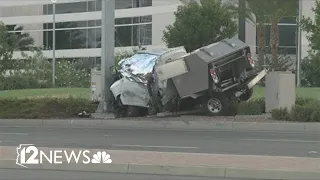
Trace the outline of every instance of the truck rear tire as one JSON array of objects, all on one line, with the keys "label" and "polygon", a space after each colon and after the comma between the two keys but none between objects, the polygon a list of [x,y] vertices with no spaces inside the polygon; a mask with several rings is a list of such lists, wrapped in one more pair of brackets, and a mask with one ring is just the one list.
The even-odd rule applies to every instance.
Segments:
[{"label": "truck rear tire", "polygon": [[228,112],[230,104],[229,98],[223,93],[218,93],[214,94],[210,97],[207,96],[207,97],[202,100],[204,100],[202,105],[207,115],[214,116],[224,116],[228,114]]}]

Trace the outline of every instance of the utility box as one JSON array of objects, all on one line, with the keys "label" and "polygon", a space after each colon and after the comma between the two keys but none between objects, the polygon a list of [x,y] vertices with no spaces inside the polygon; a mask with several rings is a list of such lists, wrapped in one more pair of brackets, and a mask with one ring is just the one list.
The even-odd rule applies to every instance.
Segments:
[{"label": "utility box", "polygon": [[290,72],[274,71],[269,73],[268,73],[266,77],[266,92],[265,96],[266,110],[267,113],[272,111],[274,109],[287,108],[290,112],[295,103],[296,97],[296,90],[295,75]]},{"label": "utility box", "polygon": [[100,102],[102,96],[101,89],[101,71],[95,70],[97,69],[92,69],[91,74],[91,88],[90,86],[91,92],[91,100],[94,102]]}]

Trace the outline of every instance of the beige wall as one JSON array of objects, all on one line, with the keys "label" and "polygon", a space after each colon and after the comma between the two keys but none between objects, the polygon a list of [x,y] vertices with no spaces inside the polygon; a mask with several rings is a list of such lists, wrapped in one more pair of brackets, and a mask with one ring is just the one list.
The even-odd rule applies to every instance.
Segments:
[{"label": "beige wall", "polygon": [[248,45],[249,43],[249,45],[251,49],[251,53],[254,57],[256,54],[256,25],[252,22],[248,20],[247,19],[245,26],[246,30],[245,35],[245,40]]},{"label": "beige wall", "polygon": [[[304,0],[302,4],[302,15],[306,17],[310,17],[313,21],[315,15],[313,11],[312,10],[313,7],[315,7],[315,1],[317,0]],[[302,34],[302,38],[301,47],[302,51],[301,56],[302,59],[308,55],[309,47],[309,42],[306,37],[307,35],[308,37],[308,33],[307,33],[303,31]]]},{"label": "beige wall", "polygon": [[[174,13],[164,13],[162,14],[153,15],[152,18],[152,45],[165,45],[163,41],[162,42],[163,33],[164,29],[165,31],[165,27],[169,25],[174,23],[175,19]],[[153,5],[154,7],[159,6],[164,6],[169,5],[180,4],[182,3],[178,0],[169,0],[171,1],[165,0],[153,0]]]}]

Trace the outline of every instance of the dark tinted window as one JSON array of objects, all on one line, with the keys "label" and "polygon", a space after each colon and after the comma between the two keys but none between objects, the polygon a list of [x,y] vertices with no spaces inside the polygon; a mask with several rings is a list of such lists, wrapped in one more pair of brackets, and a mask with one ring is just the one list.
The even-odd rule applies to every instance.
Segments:
[{"label": "dark tinted window", "polygon": [[[279,38],[280,42],[279,50],[281,51],[285,51],[290,54],[295,54],[296,52],[296,38],[297,26],[293,25],[279,25]],[[268,47],[270,43],[270,26],[266,26],[266,46]]]},{"label": "dark tinted window", "polygon": [[[63,49],[71,49],[94,48],[101,48],[101,28],[93,28],[91,29],[82,29],[60,30],[56,30],[56,50]],[[152,27],[151,23],[146,25],[122,26],[115,28],[115,46],[118,47],[129,46],[148,45],[152,45]],[[52,49],[52,31],[45,31],[43,34],[44,41],[43,42],[45,49]],[[68,24],[64,24],[65,26],[69,26]]]},{"label": "dark tinted window", "polygon": [[[89,12],[96,11],[100,11],[102,10],[101,5],[101,0],[92,0],[94,1],[80,2],[70,3],[66,3],[56,4],[56,14],[71,13]],[[139,7],[145,7],[152,6],[152,0],[116,0],[115,9],[123,9]],[[44,15],[45,14],[52,14],[52,4],[48,4],[43,6]]]},{"label": "dark tinted window", "polygon": [[[56,14],[74,13],[88,12],[87,11],[87,2],[78,2],[74,3],[66,3],[56,4]],[[51,4],[47,4],[49,5],[45,5],[43,8],[45,12],[45,14],[52,14],[53,12],[53,5]]]},{"label": "dark tinted window", "polygon": [[281,19],[280,23],[292,24],[296,24],[297,22],[297,17],[293,16],[295,17],[285,17]]},{"label": "dark tinted window", "polygon": [[[60,23],[56,23],[56,49],[68,49],[91,48],[100,48],[101,46],[101,24],[101,20],[92,20],[90,21],[64,22]],[[118,18],[114,21],[116,25],[120,25],[115,28],[115,47],[124,46],[150,45],[152,44],[152,24],[133,25],[131,24],[144,23],[150,23],[152,20],[152,16],[144,16],[142,17]],[[73,13],[91,11],[101,11],[101,1],[97,0],[97,1],[57,4],[56,7],[56,13]],[[152,5],[152,0],[116,0],[116,9],[121,9],[135,7],[144,7]],[[44,42],[43,44],[46,49],[52,49],[52,31],[45,31],[43,34]],[[44,8],[44,14],[52,14],[52,5],[46,5]],[[44,23],[44,29],[52,29],[52,23]],[[80,29],[69,29],[71,28],[82,28]],[[70,28],[67,30],[64,28]],[[86,28],[91,27],[93,28]]]}]

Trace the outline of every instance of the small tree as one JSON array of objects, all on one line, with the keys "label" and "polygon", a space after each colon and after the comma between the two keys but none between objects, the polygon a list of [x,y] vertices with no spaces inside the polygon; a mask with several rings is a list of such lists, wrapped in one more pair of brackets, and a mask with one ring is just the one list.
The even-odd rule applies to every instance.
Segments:
[{"label": "small tree", "polygon": [[236,35],[238,28],[236,18],[237,20],[237,13],[234,12],[232,8],[228,8],[230,5],[222,4],[221,0],[200,0],[201,4],[196,3],[194,2],[179,6],[178,9],[175,13],[176,21],[171,25],[167,26],[164,32],[163,40],[169,48],[174,47],[180,46],[184,46],[188,53],[203,46],[208,45],[212,43],[220,41],[226,38],[230,38]]},{"label": "small tree", "polygon": [[302,21],[300,23],[302,30],[303,30],[310,34],[307,37],[310,43],[311,52],[314,52],[320,50],[320,1],[318,0],[317,0],[315,8],[312,8],[312,10],[315,14],[315,18],[314,21],[309,17],[303,17]]},{"label": "small tree", "polygon": [[[258,51],[257,49],[258,55],[258,66],[263,66],[265,63],[265,57],[266,39],[265,41],[266,35],[266,28],[265,24],[267,21],[267,16],[266,16],[268,13],[266,9],[260,7],[266,6],[267,1],[247,0],[247,10],[246,8],[247,13],[252,21],[256,25],[257,29],[257,37]],[[251,17],[250,14],[251,13],[255,15],[255,18]]]},{"label": "small tree", "polygon": [[13,31],[17,31],[13,33],[12,32],[9,34],[14,34],[16,36],[17,40],[16,45],[17,45],[17,49],[15,50],[24,51],[32,50],[37,49],[34,46],[34,40],[30,35],[29,33],[25,33],[23,32],[23,28],[22,26],[12,25],[6,25],[7,29],[8,32]]},{"label": "small tree", "polygon": [[[283,64],[283,62],[278,61],[285,61],[281,55],[279,58],[279,43],[280,45],[279,38],[280,40],[278,25],[282,19],[287,16],[294,16],[297,14],[298,4],[298,0],[262,0],[264,1],[258,0],[247,0],[247,10],[255,15],[255,23],[257,27],[258,56],[258,65],[263,65],[266,61],[266,60],[270,60],[269,57],[266,59],[265,55],[266,53],[266,27],[266,23],[271,23],[270,34],[270,38],[269,45],[272,55],[270,63],[271,66]],[[281,68],[283,67],[278,67]]]},{"label": "small tree", "polygon": [[34,42],[33,38],[27,33],[19,32],[14,33],[8,32],[13,30],[22,31],[23,29],[20,25],[17,29],[15,25],[6,26],[5,24],[1,23],[0,24],[0,74],[3,75],[7,70],[12,69],[15,67],[15,61],[12,60],[13,56],[13,52],[15,51],[34,50],[33,44]]},{"label": "small tree", "polygon": [[303,86],[314,87],[320,87],[320,51],[319,53],[320,47],[320,1],[318,0],[316,2],[316,6],[311,10],[315,13],[315,17],[314,21],[309,17],[303,17],[302,21],[300,23],[302,30],[306,31],[309,35],[307,37],[310,43],[309,46],[311,49],[309,52],[309,56],[304,59],[303,60],[301,64],[302,76],[302,82],[301,82]]},{"label": "small tree", "polygon": [[298,11],[298,1],[296,0],[267,0],[268,4],[267,8],[269,12],[268,18],[270,23],[271,23],[271,27],[270,36],[271,34],[270,44],[272,55],[272,61],[276,63],[278,63],[277,61],[279,60],[278,55],[280,41],[278,40],[280,39],[279,34],[279,29],[278,25],[283,17],[290,16],[296,16]]},{"label": "small tree", "polygon": [[318,53],[312,54],[311,54],[306,58],[302,61],[301,66],[301,72],[302,70],[301,77],[301,84],[305,87],[320,87],[320,56],[319,51]]}]

